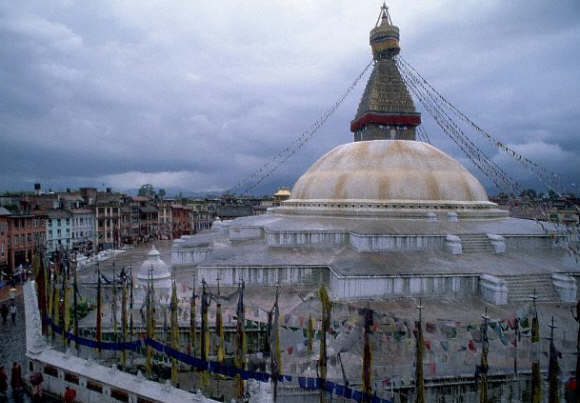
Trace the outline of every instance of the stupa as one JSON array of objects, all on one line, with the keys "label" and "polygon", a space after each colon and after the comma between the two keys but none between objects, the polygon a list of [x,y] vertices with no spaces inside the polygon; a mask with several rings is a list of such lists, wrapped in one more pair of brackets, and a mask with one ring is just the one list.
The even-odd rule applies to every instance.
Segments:
[{"label": "stupa", "polygon": [[171,289],[171,276],[170,267],[160,258],[160,253],[156,248],[154,244],[151,249],[147,254],[147,258],[141,265],[136,275],[137,281],[137,286],[141,292],[137,293],[137,301],[138,303],[143,301],[145,297],[145,291],[150,281],[152,282],[156,295],[160,300],[168,302]]},{"label": "stupa", "polygon": [[248,287],[270,285],[312,285],[326,283],[334,299],[387,298],[402,296],[480,296],[490,302],[504,304],[515,298],[527,298],[533,287],[546,290],[544,299],[574,300],[576,293],[576,282],[570,274],[578,271],[577,264],[565,253],[566,239],[553,232],[549,224],[514,218],[490,201],[482,184],[455,159],[429,144],[416,140],[415,131],[421,120],[395,62],[399,51],[399,28],[393,24],[387,8],[383,6],[377,23],[370,33],[370,44],[374,61],[374,66],[351,126],[354,141],[336,147],[316,161],[295,183],[289,199],[268,210],[268,214],[225,221],[211,230],[174,242],[171,262],[176,270],[191,269],[209,284],[236,285],[243,277]]}]

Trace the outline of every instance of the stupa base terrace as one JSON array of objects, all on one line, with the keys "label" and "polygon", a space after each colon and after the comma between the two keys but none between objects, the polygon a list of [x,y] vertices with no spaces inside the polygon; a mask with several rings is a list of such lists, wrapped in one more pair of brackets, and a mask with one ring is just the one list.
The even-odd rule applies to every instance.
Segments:
[{"label": "stupa base terrace", "polygon": [[580,275],[578,263],[567,253],[567,237],[555,233],[551,226],[530,220],[507,218],[481,220],[441,219],[391,219],[282,215],[275,209],[266,215],[240,218],[229,222],[216,222],[211,230],[174,241],[172,252],[172,265],[179,272],[193,270],[199,283],[204,279],[209,285],[236,285],[243,277],[248,287],[327,284],[333,299],[383,298],[428,296],[457,297],[479,295],[487,301],[500,304],[526,299],[536,290],[540,299],[547,301],[576,301],[576,277]]}]

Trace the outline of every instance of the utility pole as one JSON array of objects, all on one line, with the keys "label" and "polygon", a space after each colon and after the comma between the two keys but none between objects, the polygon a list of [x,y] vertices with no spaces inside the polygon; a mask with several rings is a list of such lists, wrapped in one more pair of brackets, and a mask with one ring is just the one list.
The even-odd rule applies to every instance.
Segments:
[{"label": "utility pole", "polygon": [[554,319],[553,315],[551,319],[550,330],[550,344],[549,367],[548,380],[549,384],[548,403],[559,403],[559,385],[558,376],[559,370],[558,357],[558,353],[555,346],[554,339],[554,329],[558,327],[554,325]]},{"label": "utility pole", "polygon": [[[572,315],[574,319],[578,324],[577,342],[576,349],[576,385],[578,385],[578,378],[580,375],[580,299],[576,305],[576,312],[575,316],[573,311]],[[580,403],[580,393],[576,389],[576,403]]]},{"label": "utility pole", "polygon": [[531,338],[532,346],[532,403],[540,403],[541,399],[541,385],[540,362],[540,347],[539,324],[536,302],[537,298],[536,291],[534,288],[534,293],[530,298],[533,303],[534,316],[532,320]]},{"label": "utility pole", "polygon": [[423,334],[422,329],[422,311],[423,307],[420,298],[418,307],[417,305],[417,309],[419,312],[419,319],[417,323],[417,328],[418,330],[416,342],[416,370],[415,374],[416,396],[415,403],[425,403],[424,388],[423,358],[424,344]]},{"label": "utility pole", "polygon": [[485,313],[482,317],[483,321],[481,328],[482,344],[481,360],[480,365],[478,369],[479,376],[481,380],[480,383],[480,403],[487,403],[488,399],[487,395],[488,389],[488,381],[487,377],[488,369],[488,356],[489,347],[487,334],[488,322],[489,318],[487,314],[487,307]]}]

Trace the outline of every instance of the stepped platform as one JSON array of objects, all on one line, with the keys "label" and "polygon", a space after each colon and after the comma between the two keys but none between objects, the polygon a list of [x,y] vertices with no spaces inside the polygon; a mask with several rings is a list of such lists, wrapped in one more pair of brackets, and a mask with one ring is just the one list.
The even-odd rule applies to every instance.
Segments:
[{"label": "stepped platform", "polygon": [[462,234],[458,236],[461,240],[463,254],[472,253],[494,253],[494,250],[490,241],[486,233],[481,234]]},{"label": "stepped platform", "polygon": [[527,275],[519,275],[501,276],[502,279],[506,280],[508,289],[508,302],[513,303],[531,301],[530,297],[535,294],[537,297],[537,302],[560,302],[560,299],[554,288],[551,274],[529,274]]}]

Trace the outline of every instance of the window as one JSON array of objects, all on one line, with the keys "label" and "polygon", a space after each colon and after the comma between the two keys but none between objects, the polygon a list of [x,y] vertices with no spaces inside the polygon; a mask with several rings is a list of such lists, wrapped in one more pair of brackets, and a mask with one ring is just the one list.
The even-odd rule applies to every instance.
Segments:
[{"label": "window", "polygon": [[86,388],[90,390],[98,393],[102,393],[103,389],[103,388],[102,384],[99,383],[91,380],[87,380],[87,383]]},{"label": "window", "polygon": [[57,225],[60,226],[61,226],[61,219],[57,219]]},{"label": "window", "polygon": [[78,375],[66,372],[65,373],[65,381],[69,382],[70,383],[79,384],[79,379]]},{"label": "window", "polygon": [[111,397],[119,401],[124,402],[128,402],[129,400],[129,396],[127,392],[121,390],[115,389],[111,389]]},{"label": "window", "polygon": [[44,374],[49,375],[53,377],[58,377],[58,372],[57,368],[49,365],[46,365],[44,368]]}]

